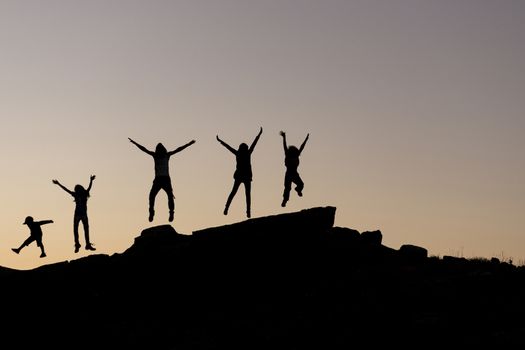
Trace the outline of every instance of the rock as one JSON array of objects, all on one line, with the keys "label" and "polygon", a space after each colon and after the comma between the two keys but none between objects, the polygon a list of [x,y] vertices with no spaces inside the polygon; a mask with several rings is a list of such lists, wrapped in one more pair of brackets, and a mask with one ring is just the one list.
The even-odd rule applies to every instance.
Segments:
[{"label": "rock", "polygon": [[421,262],[425,260],[428,256],[428,252],[427,249],[418,246],[407,244],[400,246],[399,252],[404,259],[409,261],[412,262]]},{"label": "rock", "polygon": [[382,234],[380,230],[376,230],[374,231],[366,231],[361,233],[361,240],[366,244],[379,246],[382,242]]}]

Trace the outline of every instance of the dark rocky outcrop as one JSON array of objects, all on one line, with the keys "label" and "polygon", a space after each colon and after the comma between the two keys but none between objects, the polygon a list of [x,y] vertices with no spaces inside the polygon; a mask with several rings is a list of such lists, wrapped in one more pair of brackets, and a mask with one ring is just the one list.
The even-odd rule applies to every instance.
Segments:
[{"label": "dark rocky outcrop", "polygon": [[336,208],[320,207],[292,213],[252,219],[230,225],[180,235],[170,224],[144,229],[129,249],[119,254],[108,255],[96,254],[76,260],[44,266],[27,271],[0,268],[0,296],[4,304],[1,343],[23,348],[38,346],[74,349],[220,349],[224,348],[263,349],[345,349],[366,346],[472,347],[487,346],[505,347],[525,345],[525,269],[497,261],[476,261],[451,257],[429,257],[425,248],[407,244],[396,250],[383,245],[381,230],[363,232],[334,226]]}]

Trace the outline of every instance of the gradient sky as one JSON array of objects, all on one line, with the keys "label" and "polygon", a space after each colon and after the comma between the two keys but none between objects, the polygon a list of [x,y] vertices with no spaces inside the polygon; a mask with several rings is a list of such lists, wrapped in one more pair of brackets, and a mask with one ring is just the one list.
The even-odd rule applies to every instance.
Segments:
[{"label": "gradient sky", "polygon": [[[467,0],[221,1],[110,1],[36,1],[0,0],[0,159],[2,166],[0,189],[0,266],[27,269],[88,255],[84,250],[74,255],[72,225],[74,206],[73,198],[50,182],[55,178],[71,189],[78,183],[87,187],[91,173],[97,175],[88,204],[92,240],[100,253],[113,254],[125,251],[144,228],[168,223],[167,199],[162,191],[157,198],[155,222],[147,222],[147,197],[154,175],[152,158],[129,143],[128,136],[152,150],[159,141],[171,150],[195,138],[196,143],[170,159],[176,206],[173,226],[180,233],[246,220],[242,186],[225,217],[222,212],[233,181],[235,158],[214,139],[217,134],[235,148],[242,142],[250,143],[262,125],[264,132],[253,154],[252,218],[323,206],[337,206],[335,225],[363,231],[381,229],[384,244],[395,249],[406,243],[426,247],[431,255],[513,259],[518,265],[525,262],[525,115],[525,2],[518,0]],[[293,191],[287,208],[281,208],[284,167],[280,130],[286,130],[289,144],[299,145],[310,132],[299,170],[305,182],[304,197],[298,198]],[[27,215],[56,222],[43,227],[47,257],[42,259],[34,243],[17,255],[12,252],[30,233],[22,223]]]}]

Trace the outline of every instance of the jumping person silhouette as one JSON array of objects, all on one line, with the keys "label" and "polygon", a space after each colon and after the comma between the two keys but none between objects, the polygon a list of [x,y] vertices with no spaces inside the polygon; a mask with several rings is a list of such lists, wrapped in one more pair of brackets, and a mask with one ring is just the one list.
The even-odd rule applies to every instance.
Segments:
[{"label": "jumping person silhouette", "polygon": [[285,207],[288,200],[289,200],[292,183],[296,184],[295,190],[300,197],[302,196],[302,191],[304,187],[304,184],[298,172],[299,161],[299,157],[304,148],[309,137],[309,134],[308,134],[298,150],[296,146],[287,146],[285,131],[281,131],[280,134],[283,140],[283,145],[285,156],[285,162],[286,170],[285,174],[284,185],[283,200],[281,206]]},{"label": "jumping person silhouette", "polygon": [[246,214],[249,219],[251,215],[251,184],[252,178],[251,155],[262,133],[263,129],[261,127],[259,132],[252,143],[250,147],[245,143],[240,143],[238,150],[236,150],[220,139],[217,134],[216,139],[226,148],[236,156],[236,169],[234,173],[234,182],[233,187],[227,199],[224,211],[224,215],[228,214],[229,207],[241,183],[244,184],[246,200]]},{"label": "jumping person silhouette", "polygon": [[175,208],[173,190],[169,173],[169,160],[171,156],[181,151],[195,143],[195,139],[182,146],[172,151],[168,152],[162,143],[158,143],[154,152],[147,149],[130,138],[127,139],[144,152],[152,156],[154,160],[155,170],[155,176],[149,195],[149,221],[152,222],[155,214],[154,208],[155,204],[155,199],[159,191],[162,189],[166,192],[168,198],[169,220],[172,223],[174,214],[174,206]]},{"label": "jumping person silhouette", "polygon": [[75,208],[73,226],[75,249],[75,253],[77,253],[81,246],[79,240],[79,225],[82,221],[84,231],[85,241],[85,249],[93,251],[96,250],[90,241],[89,222],[87,212],[87,201],[90,196],[90,193],[95,175],[91,175],[89,184],[87,189],[78,184],[74,188],[74,192],[64,186],[56,179],[52,180],[53,183],[57,185],[72,196],[73,196],[75,203]]},{"label": "jumping person silhouette", "polygon": [[41,226],[46,224],[53,223],[53,220],[34,221],[33,217],[27,216],[23,224],[27,225],[30,230],[30,236],[21,244],[19,248],[12,248],[12,251],[19,254],[22,249],[27,246],[34,241],[36,241],[37,245],[41,250],[40,258],[46,257],[44,246],[42,240],[42,231]]}]

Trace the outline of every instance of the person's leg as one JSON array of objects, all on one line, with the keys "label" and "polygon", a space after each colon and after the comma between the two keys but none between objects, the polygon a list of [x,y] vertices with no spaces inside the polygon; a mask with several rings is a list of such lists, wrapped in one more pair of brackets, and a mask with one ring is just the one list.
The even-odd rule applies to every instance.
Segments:
[{"label": "person's leg", "polygon": [[175,204],[174,201],[173,188],[171,182],[172,181],[168,178],[165,182],[163,186],[164,189],[167,195],[169,212],[169,221],[172,222],[173,220]]},{"label": "person's leg", "polygon": [[299,174],[295,172],[294,176],[293,181],[296,185],[295,189],[299,197],[300,196],[301,198],[302,194],[302,191],[304,187],[304,184]]},{"label": "person's leg", "polygon": [[283,200],[281,206],[284,207],[285,207],[290,195],[292,180],[290,175],[288,172],[285,174],[284,187],[283,196]]},{"label": "person's leg", "polygon": [[90,244],[90,239],[89,224],[88,220],[87,215],[84,215],[80,220],[83,226],[84,234],[85,238],[85,242],[86,246]]},{"label": "person's leg", "polygon": [[245,188],[246,204],[246,214],[249,219],[251,216],[251,182],[249,181],[245,181],[244,184]]},{"label": "person's leg", "polygon": [[79,236],[78,227],[79,229],[80,216],[75,213],[74,217],[73,228],[74,237],[75,249],[75,253],[77,253],[78,252],[81,245],[80,246],[79,240]]},{"label": "person's leg", "polygon": [[18,254],[25,246],[27,246],[35,240],[35,238],[31,236],[30,236],[17,248],[12,248],[12,251]]},{"label": "person's leg", "polygon": [[155,199],[157,195],[161,188],[160,184],[158,179],[154,179],[149,195],[149,221],[152,222],[154,217],[154,213]]},{"label": "person's leg", "polygon": [[239,187],[241,183],[240,181],[236,180],[235,180],[231,191],[227,199],[227,200],[224,211],[224,215],[227,215],[228,213],[229,207]]},{"label": "person's leg", "polygon": [[92,250],[92,251],[96,250],[93,246],[90,241],[90,237],[89,222],[87,215],[84,215],[81,219],[83,226],[85,238],[85,249],[88,250]]},{"label": "person's leg", "polygon": [[40,238],[41,239],[36,239],[36,241],[39,248],[40,246],[41,252],[40,258],[46,257],[46,255],[43,243],[42,244],[42,239]]}]

